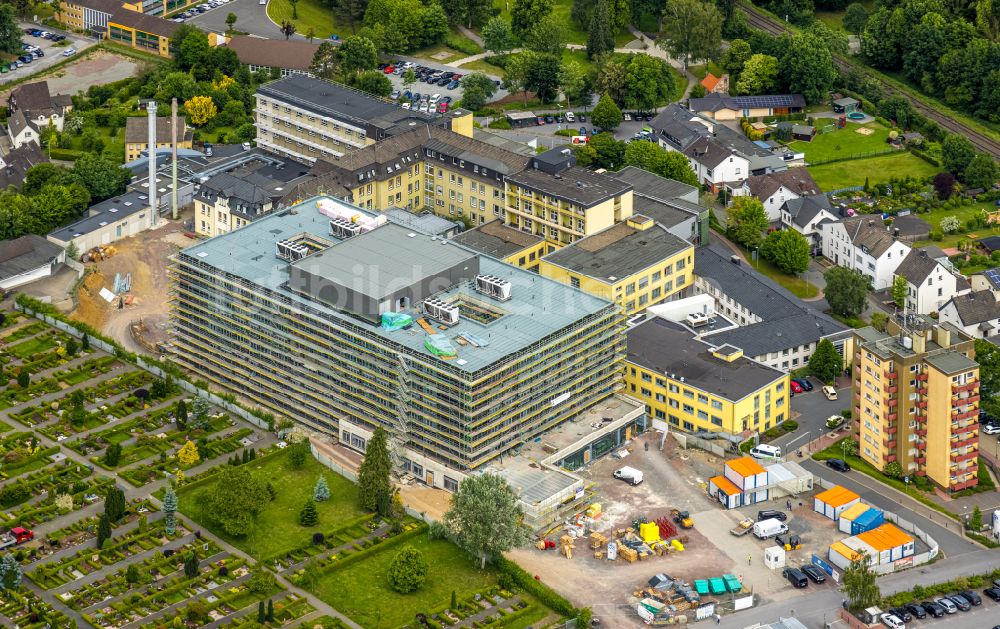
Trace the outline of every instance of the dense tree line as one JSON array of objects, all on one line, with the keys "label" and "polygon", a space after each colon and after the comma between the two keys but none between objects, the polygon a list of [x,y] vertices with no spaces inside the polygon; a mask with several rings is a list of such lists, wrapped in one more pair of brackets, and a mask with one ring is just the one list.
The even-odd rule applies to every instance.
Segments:
[{"label": "dense tree line", "polygon": [[733,39],[719,63],[730,75],[730,92],[734,94],[753,95],[779,92],[802,93],[810,104],[824,101],[838,76],[831,51],[846,47],[846,41],[823,25],[817,25],[793,36],[774,37],[758,31],[748,34],[747,39]]}]

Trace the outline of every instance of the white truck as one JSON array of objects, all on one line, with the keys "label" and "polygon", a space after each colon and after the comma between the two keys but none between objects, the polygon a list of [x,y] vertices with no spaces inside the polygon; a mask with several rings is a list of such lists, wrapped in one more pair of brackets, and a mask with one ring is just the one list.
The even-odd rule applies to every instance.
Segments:
[{"label": "white truck", "polygon": [[788,532],[788,528],[786,524],[776,519],[768,519],[757,522],[753,525],[753,532],[756,537],[760,539],[768,539],[780,534]]},{"label": "white truck", "polygon": [[627,466],[616,470],[613,474],[614,478],[625,481],[634,486],[643,482],[643,472]]}]

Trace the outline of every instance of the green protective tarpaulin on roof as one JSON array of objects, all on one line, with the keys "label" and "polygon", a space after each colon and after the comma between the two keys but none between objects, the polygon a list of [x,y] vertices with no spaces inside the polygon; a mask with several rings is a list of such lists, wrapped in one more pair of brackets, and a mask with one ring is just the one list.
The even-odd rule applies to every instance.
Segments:
[{"label": "green protective tarpaulin on roof", "polygon": [[426,349],[436,356],[443,357],[453,357],[457,355],[457,349],[447,336],[443,334],[428,334],[424,342],[424,345]]},{"label": "green protective tarpaulin on roof", "polygon": [[388,331],[393,331],[401,329],[413,323],[413,318],[409,314],[403,313],[386,312],[382,314],[380,324],[382,329]]},{"label": "green protective tarpaulin on roof", "polygon": [[710,579],[710,586],[712,594],[721,594],[727,592],[725,582],[721,577],[718,577]]},{"label": "green protective tarpaulin on roof", "polygon": [[695,589],[699,595],[705,595],[709,594],[709,585],[707,580],[702,579],[694,580]]}]

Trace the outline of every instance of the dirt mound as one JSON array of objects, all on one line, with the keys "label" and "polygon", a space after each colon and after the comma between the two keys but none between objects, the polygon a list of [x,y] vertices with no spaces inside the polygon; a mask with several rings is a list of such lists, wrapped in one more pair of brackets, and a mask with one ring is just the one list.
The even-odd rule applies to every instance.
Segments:
[{"label": "dirt mound", "polygon": [[109,304],[99,295],[100,289],[106,286],[106,279],[100,271],[94,271],[87,276],[81,285],[77,293],[78,306],[69,314],[72,318],[90,325],[98,330],[102,329],[107,317]]}]

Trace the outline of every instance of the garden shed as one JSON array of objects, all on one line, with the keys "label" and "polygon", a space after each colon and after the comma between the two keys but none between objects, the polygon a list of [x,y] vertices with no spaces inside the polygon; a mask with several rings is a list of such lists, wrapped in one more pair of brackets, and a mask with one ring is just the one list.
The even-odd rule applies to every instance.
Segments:
[{"label": "garden shed", "polygon": [[832,108],[835,113],[846,114],[861,110],[860,109],[858,100],[850,97],[844,97],[834,100],[832,103]]}]

